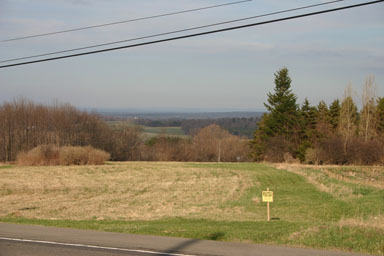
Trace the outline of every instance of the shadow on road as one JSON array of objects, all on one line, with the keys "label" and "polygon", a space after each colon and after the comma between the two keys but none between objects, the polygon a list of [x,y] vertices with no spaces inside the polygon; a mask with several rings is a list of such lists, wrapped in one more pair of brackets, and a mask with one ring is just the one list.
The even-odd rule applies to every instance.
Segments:
[{"label": "shadow on road", "polygon": [[[192,245],[200,242],[200,240],[196,239],[192,239],[185,242],[181,243],[174,247],[169,249],[163,253],[175,254],[173,253],[181,253],[181,249],[182,250]],[[160,255],[164,256],[164,254],[157,254]]]}]

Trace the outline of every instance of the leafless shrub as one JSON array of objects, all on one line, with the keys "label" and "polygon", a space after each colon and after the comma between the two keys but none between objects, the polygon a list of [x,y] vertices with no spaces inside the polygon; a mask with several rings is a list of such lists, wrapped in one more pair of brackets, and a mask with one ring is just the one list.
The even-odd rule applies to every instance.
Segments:
[{"label": "leafless shrub", "polygon": [[328,138],[324,139],[316,145],[314,149],[307,150],[306,158],[308,163],[312,163],[327,164],[349,164],[366,165],[383,164],[384,156],[384,146],[382,142],[378,140],[365,141],[363,137],[356,137],[350,140],[349,144],[344,152],[344,146],[343,139],[339,137],[333,136]]},{"label": "leafless shrub", "polygon": [[90,147],[91,146],[83,147],[71,147],[73,146],[58,147],[54,145],[41,145],[28,152],[23,152],[18,155],[17,160],[18,165],[31,166],[54,165],[98,165],[102,164],[110,158],[110,155],[104,151]]},{"label": "leafless shrub", "polygon": [[285,152],[283,156],[284,158],[284,162],[287,163],[300,163],[300,160],[298,159],[293,158],[292,154],[288,152]]},{"label": "leafless shrub", "polygon": [[219,126],[215,124],[212,124],[202,129],[193,137],[191,150],[194,161],[211,162],[225,162],[248,161],[250,153],[248,143],[248,141],[237,136],[232,135],[227,131],[223,129]]},{"label": "leafless shrub", "polygon": [[290,151],[289,148],[289,144],[285,139],[283,136],[276,136],[278,137],[273,137],[269,139],[266,145],[266,151],[264,159],[265,160],[269,162],[273,162],[277,163],[280,162],[285,162],[284,154]]},{"label": "leafless shrub", "polygon": [[320,154],[319,149],[315,148],[309,148],[308,150],[307,148],[305,155],[305,159],[307,164],[313,164],[317,165],[320,164]]},{"label": "leafless shrub", "polygon": [[110,154],[102,150],[96,149],[89,146],[84,148],[87,154],[87,164],[90,165],[101,165],[105,163],[105,161],[109,160],[110,158]]},{"label": "leafless shrub", "polygon": [[47,165],[58,165],[59,163],[59,149],[57,146],[53,145],[49,144],[51,145],[41,145],[33,149],[28,152],[21,152],[17,157],[17,163],[20,165],[30,165],[34,166]]},{"label": "leafless shrub", "polygon": [[352,144],[347,156],[348,162],[352,164],[364,165],[368,165],[381,164],[384,157],[384,145],[378,141],[367,141],[363,138],[355,138],[352,142]]},{"label": "leafless shrub", "polygon": [[141,154],[140,160],[151,161],[187,161],[210,162],[242,162],[249,161],[250,150],[248,140],[235,136],[224,130],[217,125],[213,124],[202,129],[194,136],[186,139],[182,138],[161,135],[150,139],[140,148]]},{"label": "leafless shrub", "polygon": [[336,136],[331,136],[329,137],[324,139],[318,143],[315,147],[316,152],[316,156],[320,164],[344,164],[348,163],[348,159],[346,155],[344,153],[344,143],[343,138]]}]

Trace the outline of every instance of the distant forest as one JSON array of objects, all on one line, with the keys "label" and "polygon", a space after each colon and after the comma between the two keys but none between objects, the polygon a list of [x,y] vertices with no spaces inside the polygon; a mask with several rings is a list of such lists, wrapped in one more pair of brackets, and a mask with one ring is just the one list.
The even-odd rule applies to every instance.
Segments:
[{"label": "distant forest", "polygon": [[152,127],[181,127],[184,132],[189,135],[194,135],[201,129],[210,125],[215,124],[228,131],[230,134],[248,138],[250,139],[253,138],[253,133],[257,128],[257,124],[260,120],[260,117],[255,117],[229,118],[207,119],[170,119],[162,120],[140,119],[136,119],[135,122],[136,124],[141,125]]},{"label": "distant forest", "polygon": [[105,121],[121,121],[134,119],[155,120],[174,120],[199,119],[209,119],[232,118],[241,118],[260,117],[265,113],[263,112],[238,111],[226,112],[155,112],[157,111],[149,112],[138,112],[140,111],[133,112],[129,112],[129,110],[123,111],[125,110],[115,111],[98,110],[94,112],[96,112],[102,116]]}]

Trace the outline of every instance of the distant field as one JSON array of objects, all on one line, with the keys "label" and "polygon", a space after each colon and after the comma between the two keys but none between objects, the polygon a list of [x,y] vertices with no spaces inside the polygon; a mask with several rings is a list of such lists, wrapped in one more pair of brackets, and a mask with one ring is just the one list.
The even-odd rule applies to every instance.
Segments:
[{"label": "distant field", "polygon": [[106,123],[110,126],[115,128],[124,127],[132,127],[137,126],[136,124],[130,121],[106,121]]},{"label": "distant field", "polygon": [[154,137],[158,135],[166,135],[171,136],[184,137],[186,136],[184,132],[181,128],[182,127],[149,127],[143,126],[142,125],[144,134],[148,137]]},{"label": "distant field", "polygon": [[[183,130],[179,127],[158,127],[138,126],[142,129],[144,137],[148,139],[149,138],[155,137],[159,135],[163,135],[181,137],[185,137],[187,136]],[[123,127],[132,127],[137,126],[133,123],[128,121],[108,121],[107,124],[111,126],[116,128]]]},{"label": "distant field", "polygon": [[[0,166],[0,221],[7,222],[48,225],[121,232],[231,241],[237,241],[346,250],[384,255],[384,189],[379,185],[384,183],[384,167],[367,168],[363,167],[352,167],[348,169],[337,167],[316,170],[305,167],[279,166],[290,171],[276,169],[266,165],[250,163],[181,163],[126,162],[122,163],[111,163],[101,166],[37,167]],[[266,222],[266,204],[261,202],[261,192],[268,187],[274,192],[275,200],[271,205],[271,223]]]}]

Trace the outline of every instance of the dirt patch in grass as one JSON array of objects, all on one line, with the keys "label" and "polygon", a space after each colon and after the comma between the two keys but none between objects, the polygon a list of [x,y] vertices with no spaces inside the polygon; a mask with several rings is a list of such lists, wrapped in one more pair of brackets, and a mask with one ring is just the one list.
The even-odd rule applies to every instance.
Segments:
[{"label": "dirt patch in grass", "polygon": [[11,169],[1,169],[0,192],[0,216],[11,216],[46,219],[70,219],[74,220],[97,219],[151,220],[166,217],[197,217],[223,220],[232,219],[235,212],[241,213],[245,210],[241,207],[235,208],[222,207],[232,200],[239,198],[252,183],[251,178],[240,171],[212,168],[194,168],[178,163],[119,163],[111,165],[100,166],[34,167],[15,167]]}]

